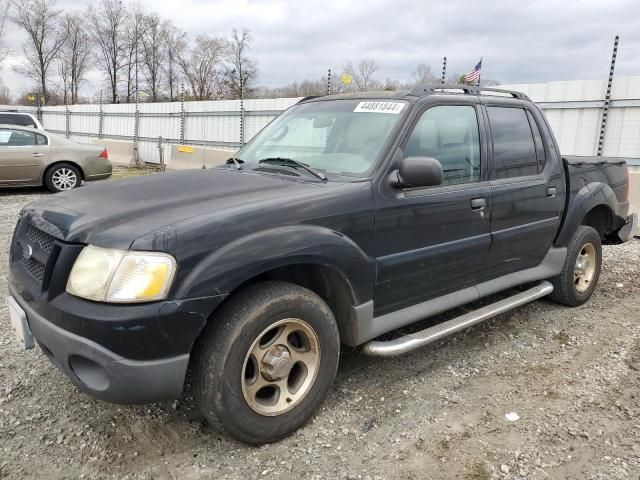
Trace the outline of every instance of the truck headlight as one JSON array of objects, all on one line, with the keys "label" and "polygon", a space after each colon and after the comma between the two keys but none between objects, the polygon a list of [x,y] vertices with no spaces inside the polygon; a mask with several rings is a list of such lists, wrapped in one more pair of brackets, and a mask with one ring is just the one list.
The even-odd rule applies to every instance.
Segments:
[{"label": "truck headlight", "polygon": [[169,290],[176,270],[176,261],[170,254],[156,252],[139,252],[122,250],[108,249],[89,245],[84,247],[74,264],[67,283],[66,291],[73,295],[95,301],[120,303],[143,302],[165,299]]}]

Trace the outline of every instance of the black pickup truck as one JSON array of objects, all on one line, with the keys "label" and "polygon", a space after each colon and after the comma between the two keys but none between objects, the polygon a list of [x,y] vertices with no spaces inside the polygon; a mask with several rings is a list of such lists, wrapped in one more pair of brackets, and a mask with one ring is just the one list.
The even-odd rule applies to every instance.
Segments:
[{"label": "black pickup truck", "polygon": [[[368,93],[304,99],[274,120],[223,166],[207,170],[172,172],[88,187],[35,201],[22,210],[11,245],[8,303],[13,326],[27,348],[36,344],[80,389],[100,399],[117,403],[141,403],[178,398],[190,366],[193,394],[206,419],[240,441],[257,444],[279,440],[307,422],[323,403],[336,374],[341,345],[362,346],[365,353],[387,357],[405,352],[544,295],[567,306],[580,305],[591,296],[601,271],[601,243],[621,243],[631,238],[637,219],[628,215],[628,176],[625,160],[599,157],[563,157],[543,114],[524,94],[468,87],[420,86],[409,92]],[[512,295],[425,330],[407,334],[389,333],[425,318],[517,286]]]}]

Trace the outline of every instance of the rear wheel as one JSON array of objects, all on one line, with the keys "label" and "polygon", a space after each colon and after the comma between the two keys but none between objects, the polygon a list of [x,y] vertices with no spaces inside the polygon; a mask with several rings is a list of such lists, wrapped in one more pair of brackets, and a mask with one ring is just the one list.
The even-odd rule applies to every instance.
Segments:
[{"label": "rear wheel", "polygon": [[582,304],[590,298],[597,284],[601,270],[602,256],[601,240],[597,231],[592,227],[580,225],[567,246],[567,255],[562,272],[557,276],[551,279],[554,289],[550,297],[555,302],[571,306],[577,306]]},{"label": "rear wheel", "polygon": [[237,439],[250,444],[270,443],[285,437],[310,420],[324,401],[333,382],[337,368],[340,344],[337,326],[331,310],[322,299],[308,289],[284,282],[266,282],[251,286],[228,300],[215,315],[199,340],[194,353],[194,396],[202,412],[209,422]]},{"label": "rear wheel", "polygon": [[79,169],[75,166],[69,163],[59,163],[48,169],[45,175],[45,184],[48,189],[54,193],[64,191],[70,190],[79,186],[81,182],[81,175]]}]

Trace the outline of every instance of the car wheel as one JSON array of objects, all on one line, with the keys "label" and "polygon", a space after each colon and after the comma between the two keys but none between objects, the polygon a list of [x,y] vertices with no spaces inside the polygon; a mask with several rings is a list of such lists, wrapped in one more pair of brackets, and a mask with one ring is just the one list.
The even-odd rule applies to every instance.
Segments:
[{"label": "car wheel", "polygon": [[313,292],[297,285],[283,282],[264,282],[249,287],[230,298],[213,317],[198,341],[194,352],[193,375],[194,396],[201,411],[208,421],[237,440],[256,445],[274,442],[290,434],[310,420],[325,400],[335,377],[339,358],[340,346],[338,329],[332,312],[325,302]]},{"label": "car wheel", "polygon": [[561,274],[551,279],[554,289],[550,297],[555,302],[571,306],[579,306],[588,300],[596,287],[600,275],[602,260],[602,251],[600,235],[593,227],[580,225],[567,246],[567,256]]},{"label": "car wheel", "polygon": [[48,189],[54,193],[58,192],[71,190],[77,187],[81,184],[81,175],[79,169],[74,165],[67,163],[59,163],[48,169],[45,175],[45,184]]}]

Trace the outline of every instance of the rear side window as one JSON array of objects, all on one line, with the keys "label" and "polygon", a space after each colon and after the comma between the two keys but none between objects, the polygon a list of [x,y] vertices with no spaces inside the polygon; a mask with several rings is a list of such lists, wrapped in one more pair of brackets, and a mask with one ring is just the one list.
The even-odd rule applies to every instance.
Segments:
[{"label": "rear side window", "polygon": [[36,134],[37,145],[47,145],[47,137],[43,136],[45,135]]},{"label": "rear side window", "polygon": [[480,181],[480,150],[478,124],[474,106],[454,105],[450,106],[435,106],[424,112],[415,127],[404,149],[404,156],[420,156],[436,158],[442,165],[443,169],[443,185],[453,185]]},{"label": "rear side window", "polygon": [[495,177],[499,179],[519,177],[538,174],[538,160],[533,135],[525,110],[519,108],[497,107],[487,107],[493,143]]},{"label": "rear side window", "polygon": [[0,146],[31,146],[36,145],[36,134],[33,132],[28,132],[20,130],[0,129]]},{"label": "rear side window", "polygon": [[37,128],[37,126],[31,116],[22,114],[14,114],[0,113],[0,124],[13,125],[25,126]]}]

